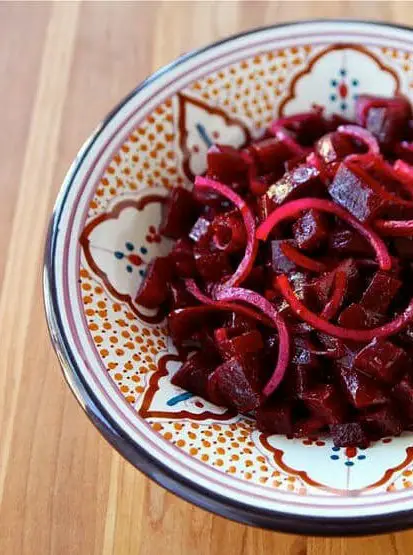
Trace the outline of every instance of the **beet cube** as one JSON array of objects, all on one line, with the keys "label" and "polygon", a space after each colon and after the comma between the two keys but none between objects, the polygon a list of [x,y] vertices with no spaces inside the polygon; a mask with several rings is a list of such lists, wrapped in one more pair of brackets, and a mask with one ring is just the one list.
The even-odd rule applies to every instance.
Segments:
[{"label": "beet cube", "polygon": [[413,238],[403,237],[399,237],[394,239],[393,244],[398,256],[404,260],[413,261]]},{"label": "beet cube", "polygon": [[218,251],[212,251],[195,248],[194,253],[195,262],[197,270],[204,280],[214,282],[218,281],[223,277],[231,273],[231,268],[228,257],[224,252]]},{"label": "beet cube", "polygon": [[388,399],[377,383],[361,373],[353,369],[340,365],[338,371],[341,384],[343,390],[349,400],[356,408],[361,409],[371,406],[386,403]]},{"label": "beet cube", "polygon": [[319,172],[315,167],[302,164],[291,171],[285,173],[283,177],[274,184],[268,189],[267,196],[277,205],[297,198],[301,196],[311,196],[319,194],[324,188],[319,179]]},{"label": "beet cube", "polygon": [[[229,359],[235,356],[241,355],[245,355],[249,353],[256,353],[264,348],[264,346],[261,334],[258,330],[251,330],[236,336],[231,337],[227,333],[223,334],[219,334],[222,328],[215,331],[215,337],[218,349],[224,359]],[[226,330],[226,327],[222,329]]]},{"label": "beet cube", "polygon": [[136,303],[146,308],[150,309],[157,308],[168,299],[169,293],[168,283],[171,277],[172,271],[172,266],[168,257],[157,257],[149,264],[146,271],[146,275],[139,287],[135,300]]},{"label": "beet cube", "polygon": [[308,251],[312,251],[320,247],[326,239],[328,235],[328,220],[324,213],[314,210],[309,210],[301,217],[296,221],[293,227],[293,231],[296,242],[299,248]]},{"label": "beet cube", "polygon": [[275,403],[270,401],[257,409],[256,414],[257,426],[260,431],[271,434],[281,434],[290,435],[293,433],[292,414],[292,408],[290,404],[281,402]]},{"label": "beet cube", "polygon": [[244,414],[258,408],[263,403],[262,389],[262,385],[259,377],[260,373],[260,363],[255,357],[239,356],[231,359],[220,365],[214,372],[210,379],[213,380],[215,391],[225,400],[225,404]]},{"label": "beet cube", "polygon": [[207,387],[209,375],[214,371],[217,363],[218,362],[204,352],[197,352],[186,360],[184,364],[180,368],[174,375],[171,380],[173,384],[200,396],[208,399],[208,394]]},{"label": "beet cube", "polygon": [[323,333],[317,333],[317,336],[320,342],[326,350],[325,356],[332,359],[341,359],[347,354],[348,350],[346,346],[342,340]]},{"label": "beet cube", "polygon": [[301,438],[310,437],[315,437],[319,434],[326,428],[325,419],[322,418],[316,415],[311,415],[307,417],[299,419],[294,425],[293,436]]},{"label": "beet cube", "polygon": [[369,130],[378,140],[383,146],[388,147],[393,145],[400,140],[407,129],[408,121],[412,115],[410,103],[406,98],[400,96],[398,97],[388,98],[365,95],[360,95],[357,100],[356,105],[357,120],[361,125]]},{"label": "beet cube", "polygon": [[369,441],[365,433],[361,424],[357,422],[352,422],[350,423],[341,423],[331,426],[330,429],[333,441],[336,447],[360,447],[365,448],[369,445]]},{"label": "beet cube", "polygon": [[174,281],[169,284],[170,293],[171,299],[171,309],[174,310],[187,307],[193,305],[197,302],[191,294],[187,290],[184,285],[182,281]]},{"label": "beet cube", "polygon": [[367,435],[370,439],[375,440],[388,436],[394,436],[399,434],[403,431],[403,427],[399,417],[393,408],[387,404],[379,407],[374,407],[363,413],[360,418]]},{"label": "beet cube", "polygon": [[329,239],[329,250],[346,255],[355,256],[373,256],[373,250],[366,240],[358,233],[349,229],[344,229],[337,229],[330,234]]},{"label": "beet cube", "polygon": [[189,234],[190,239],[197,244],[200,248],[208,248],[211,239],[213,234],[212,223],[207,219],[201,216],[199,217],[190,231]]},{"label": "beet cube", "polygon": [[187,238],[182,238],[177,240],[169,256],[170,261],[174,268],[174,272],[177,276],[187,278],[194,277],[196,273],[196,268],[193,253],[193,248],[191,243]]},{"label": "beet cube", "polygon": [[384,382],[390,383],[394,383],[403,371],[405,371],[409,361],[405,351],[401,348],[388,341],[378,340],[374,340],[357,354],[354,361],[356,368],[361,370],[370,376]]},{"label": "beet cube", "polygon": [[[280,122],[283,127],[293,133],[295,140],[305,146],[312,146],[314,142],[328,130],[328,126],[321,109],[314,109],[314,110],[293,115],[282,118]],[[277,124],[276,120],[273,125]]]},{"label": "beet cube", "polygon": [[249,165],[240,151],[231,146],[215,144],[208,149],[207,158],[208,175],[227,184],[231,184],[233,182],[245,181],[247,177]]},{"label": "beet cube", "polygon": [[285,143],[277,138],[271,137],[262,140],[251,145],[247,150],[254,160],[257,166],[257,170],[259,175],[275,172],[281,175],[283,171],[283,163],[294,154],[291,151]]},{"label": "beet cube", "polygon": [[356,149],[354,144],[350,137],[337,132],[333,132],[325,135],[318,140],[315,147],[315,151],[320,158],[327,164],[333,163],[343,159],[348,155],[354,153]]},{"label": "beet cube", "polygon": [[180,345],[184,342],[192,339],[198,334],[200,329],[213,323],[218,315],[204,306],[192,306],[172,311],[168,316],[168,326],[169,334],[176,345]]},{"label": "beet cube", "polygon": [[392,300],[400,288],[402,284],[399,280],[384,272],[378,271],[374,276],[368,287],[362,297],[360,305],[367,310],[378,313],[385,314]]},{"label": "beet cube", "polygon": [[323,420],[326,424],[331,425],[339,423],[344,420],[346,413],[346,403],[345,403],[336,389],[332,384],[322,384],[310,391],[306,391],[303,396],[304,401],[313,414]]},{"label": "beet cube", "polygon": [[277,205],[267,194],[263,194],[256,199],[255,209],[255,213],[259,223],[263,222],[269,215],[277,206]]},{"label": "beet cube", "polygon": [[353,303],[343,310],[340,315],[338,321],[339,325],[347,328],[360,329],[367,329],[376,327],[382,324],[384,320],[383,315],[368,311],[359,304]]},{"label": "beet cube", "polygon": [[385,192],[378,182],[360,167],[355,164],[345,163],[341,163],[334,178],[329,188],[329,192],[334,201],[343,207],[359,220],[363,222],[366,222],[380,215],[389,205],[389,200],[385,196]]},{"label": "beet cube", "polygon": [[222,326],[228,329],[228,331],[232,336],[256,329],[256,321],[253,320],[245,316],[232,312],[225,316],[223,321]]},{"label": "beet cube", "polygon": [[160,231],[163,235],[173,239],[178,239],[184,235],[187,234],[196,219],[198,212],[198,207],[191,192],[181,187],[177,187],[172,190],[167,201],[163,206],[163,216]]}]

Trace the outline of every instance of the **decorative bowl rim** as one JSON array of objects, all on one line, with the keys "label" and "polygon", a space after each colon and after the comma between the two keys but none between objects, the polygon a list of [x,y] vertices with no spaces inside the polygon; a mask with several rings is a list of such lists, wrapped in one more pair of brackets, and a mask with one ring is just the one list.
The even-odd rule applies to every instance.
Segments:
[{"label": "decorative bowl rim", "polygon": [[308,24],[366,25],[413,32],[412,26],[369,20],[335,18],[299,20],[259,27],[230,36],[184,54],[158,70],[144,80],[118,103],[97,126],[78,152],[63,181],[50,219],[45,246],[43,269],[43,293],[46,318],[50,336],[66,381],[83,409],[108,442],[125,458],[147,476],[172,493],[202,508],[231,520],[275,531],[316,536],[354,536],[392,532],[406,529],[413,526],[413,509],[371,516],[344,517],[307,516],[260,508],[258,513],[256,508],[209,490],[180,475],[149,453],[144,447],[133,442],[111,415],[102,405],[96,395],[86,382],[73,354],[59,315],[55,283],[54,264],[57,237],[59,233],[59,222],[75,177],[88,153],[105,128],[124,106],[142,90],[185,62],[221,45],[262,32]]}]

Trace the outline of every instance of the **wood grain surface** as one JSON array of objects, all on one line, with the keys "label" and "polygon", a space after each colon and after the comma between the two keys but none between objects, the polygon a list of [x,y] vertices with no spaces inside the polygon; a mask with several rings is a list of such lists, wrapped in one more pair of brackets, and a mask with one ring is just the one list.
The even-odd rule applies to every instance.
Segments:
[{"label": "wood grain surface", "polygon": [[384,20],[413,25],[413,4],[409,2],[329,2],[225,1],[214,2],[64,2],[48,3],[0,2],[0,230],[0,555],[218,554],[311,555],[410,555],[413,551],[413,532],[361,539],[319,539],[282,535],[245,527],[211,515],[171,495],[147,480],[109,447],[83,413],[64,382],[46,330],[41,291],[42,258],[46,225],[61,181],[79,146],[109,109],[149,73],[184,52],[235,32],[257,26],[294,19],[322,17],[347,17]]}]

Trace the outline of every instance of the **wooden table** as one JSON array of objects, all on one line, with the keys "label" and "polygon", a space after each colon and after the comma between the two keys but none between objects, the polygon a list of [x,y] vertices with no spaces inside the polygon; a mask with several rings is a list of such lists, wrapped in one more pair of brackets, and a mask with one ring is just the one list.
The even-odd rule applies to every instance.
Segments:
[{"label": "wooden table", "polygon": [[412,554],[413,532],[365,539],[317,539],[281,535],[248,528],[211,515],[180,500],[150,482],[110,448],[87,419],[64,382],[46,331],[41,290],[41,276],[44,234],[59,185],[80,144],[110,108],[150,72],[184,52],[214,40],[251,27],[297,18],[348,17],[379,19],[413,25],[412,2],[264,2],[258,1],[186,2],[0,3],[0,189],[0,346],[0,553],[4,555],[183,554],[370,555]]}]

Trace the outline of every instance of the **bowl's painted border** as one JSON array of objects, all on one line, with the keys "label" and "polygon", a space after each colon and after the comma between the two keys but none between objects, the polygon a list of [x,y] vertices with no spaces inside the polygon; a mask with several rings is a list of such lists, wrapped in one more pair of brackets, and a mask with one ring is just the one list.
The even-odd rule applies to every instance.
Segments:
[{"label": "bowl's painted border", "polygon": [[324,536],[329,535],[333,536],[373,534],[400,530],[413,526],[413,511],[402,511],[372,517],[340,518],[313,517],[294,515],[262,509],[258,513],[251,507],[214,493],[207,489],[200,487],[178,475],[152,456],[142,447],[131,443],[111,416],[101,405],[99,401],[87,385],[76,362],[64,332],[58,309],[56,290],[53,271],[56,245],[61,215],[78,169],[105,127],[130,99],[147,86],[187,60],[224,43],[262,31],[308,23],[369,24],[376,26],[388,27],[413,32],[413,28],[372,21],[352,20],[310,20],[293,22],[259,28],[235,35],[184,55],[156,72],[144,81],[112,110],[82,147],[65,178],[55,206],[50,224],[46,243],[44,265],[44,294],[45,308],[50,334],[64,373],[65,378],[83,409],[108,441],[130,462],[149,477],[173,493],[203,508],[232,520],[269,529],[292,533]]}]

